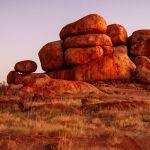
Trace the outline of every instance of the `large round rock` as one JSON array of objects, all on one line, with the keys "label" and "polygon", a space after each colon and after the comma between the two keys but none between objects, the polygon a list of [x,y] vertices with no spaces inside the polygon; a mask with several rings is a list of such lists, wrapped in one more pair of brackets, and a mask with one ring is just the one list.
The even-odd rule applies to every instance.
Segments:
[{"label": "large round rock", "polygon": [[40,59],[41,65],[43,70],[47,72],[61,69],[64,67],[64,58],[63,54],[62,41],[60,40],[58,41],[51,42],[42,47],[42,48],[39,52],[38,54]]},{"label": "large round rock", "polygon": [[100,33],[105,33],[107,28],[107,26],[106,22],[103,17],[96,14],[93,14],[86,16],[75,22],[67,25],[64,27],[62,29],[60,33],[60,38],[63,39],[64,39],[70,36],[73,36],[85,34]]},{"label": "large round rock", "polygon": [[109,36],[108,36],[104,34],[85,34],[87,35],[82,35],[71,37],[66,38],[66,40],[64,42],[64,47],[66,48],[85,47],[100,46],[112,46],[112,42]]},{"label": "large round rock", "polygon": [[36,71],[37,67],[37,65],[34,61],[30,60],[25,60],[23,61],[17,62],[15,66],[16,67],[14,67],[16,72],[25,73],[26,74],[27,73],[31,73]]},{"label": "large round rock", "polygon": [[127,39],[128,39],[127,35],[127,31],[126,30],[122,25],[116,24],[110,24],[112,25],[108,25],[107,30],[107,32],[106,32],[109,37],[111,37],[111,39],[114,45],[118,45],[127,44]]}]

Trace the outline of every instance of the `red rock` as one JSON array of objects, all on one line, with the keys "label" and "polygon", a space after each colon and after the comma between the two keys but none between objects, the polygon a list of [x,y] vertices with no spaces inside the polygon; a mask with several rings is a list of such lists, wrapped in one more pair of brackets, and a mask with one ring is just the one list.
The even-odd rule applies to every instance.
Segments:
[{"label": "red rock", "polygon": [[19,73],[18,73],[15,71],[10,71],[7,76],[7,82],[8,84],[12,84],[15,83],[15,80],[18,75],[19,77]]},{"label": "red rock", "polygon": [[145,67],[141,65],[137,67],[135,71],[135,79],[141,82],[146,84],[150,84],[150,69]]},{"label": "red rock", "polygon": [[85,64],[93,60],[95,60],[101,58],[103,54],[103,49],[99,46],[94,46],[96,47],[79,48],[70,48],[65,51],[65,60],[68,65],[80,65]]},{"label": "red rock", "polygon": [[[44,98],[61,98],[59,97],[68,98],[73,98],[90,97],[88,96],[96,97],[100,98],[100,97],[102,93],[95,87],[94,86],[84,82],[76,81],[70,81],[53,79],[48,76],[44,75],[41,76],[35,76],[35,78],[34,79],[32,75],[31,77],[32,82],[28,84],[24,85],[24,87],[18,91],[18,94],[24,95],[26,92],[26,95],[30,95],[35,96],[33,95],[38,95]],[[28,77],[29,79],[29,76]]]},{"label": "red rock", "polygon": [[114,47],[114,51],[117,53],[121,53],[127,55],[128,55],[128,50],[126,46],[125,45],[122,45]]},{"label": "red rock", "polygon": [[146,29],[142,29],[144,30],[138,30],[132,33],[132,37],[131,42],[133,44],[135,44],[142,41],[149,40],[150,40],[150,30]]},{"label": "red rock", "polygon": [[134,56],[146,56],[150,58],[150,39],[148,40],[146,40],[138,42],[134,44],[132,44],[130,51],[130,53]]},{"label": "red rock", "polygon": [[[48,75],[54,78],[57,76],[57,78],[75,80],[86,81],[105,80],[116,80],[114,79],[121,80],[127,80],[131,77],[133,72],[134,72],[136,67],[129,58],[125,52],[125,50],[119,50],[118,46],[114,48],[114,53],[110,55],[107,55],[100,58],[102,59],[92,61],[88,63],[81,66],[75,67],[72,69],[66,71],[62,71],[50,73]],[[125,49],[127,49],[126,47]]]},{"label": "red rock", "polygon": [[85,47],[100,46],[112,46],[112,43],[110,37],[106,36],[108,35],[102,34],[85,34],[87,35],[82,35],[71,37],[66,38],[66,40],[64,42],[64,47],[67,48],[71,48],[80,47],[78,48]]},{"label": "red rock", "polygon": [[60,69],[64,68],[65,64],[64,61],[63,50],[62,45],[62,41],[60,40],[61,41],[57,41],[51,42],[42,47],[42,48],[39,52],[38,54],[39,56],[42,68],[45,71],[51,71]]},{"label": "red rock", "polygon": [[136,66],[143,66],[149,69],[150,69],[150,59],[148,57],[144,56],[139,56],[135,58],[133,62],[134,62]]},{"label": "red rock", "polygon": [[63,28],[60,33],[60,38],[63,39],[64,39],[70,36],[73,36],[85,34],[101,33],[105,33],[107,28],[107,26],[106,22],[103,17],[96,14],[91,14],[87,16],[86,16],[75,22],[67,25],[64,27]]},{"label": "red rock", "polygon": [[25,61],[21,61],[15,64],[15,68],[14,66],[16,72],[25,73],[26,74],[27,73],[31,73],[36,71],[37,67],[37,65],[34,61],[30,60],[23,60]]},{"label": "red rock", "polygon": [[111,37],[111,39],[114,45],[118,45],[127,44],[127,38],[128,40],[127,36],[127,32],[125,28],[121,25],[117,24],[110,24],[112,25],[108,25],[107,28],[106,34]]},{"label": "red rock", "polygon": [[102,46],[104,55],[109,55],[113,53],[114,52],[114,48],[111,46]]}]

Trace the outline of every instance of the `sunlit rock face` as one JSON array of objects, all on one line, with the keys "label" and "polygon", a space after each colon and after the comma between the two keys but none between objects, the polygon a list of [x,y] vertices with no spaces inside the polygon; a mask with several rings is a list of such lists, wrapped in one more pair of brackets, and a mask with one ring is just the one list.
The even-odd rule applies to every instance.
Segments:
[{"label": "sunlit rock face", "polygon": [[88,15],[78,20],[77,21],[67,25],[65,27],[64,26],[60,32],[60,38],[63,40],[68,37],[73,36],[86,34],[101,33],[105,33],[107,28],[107,25],[105,19],[103,17],[96,14],[92,14]]}]

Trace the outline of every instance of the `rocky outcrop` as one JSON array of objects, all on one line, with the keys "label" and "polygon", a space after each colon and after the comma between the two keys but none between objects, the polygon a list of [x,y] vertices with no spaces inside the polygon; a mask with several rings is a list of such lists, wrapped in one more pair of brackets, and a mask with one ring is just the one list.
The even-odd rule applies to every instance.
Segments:
[{"label": "rocky outcrop", "polygon": [[108,35],[102,34],[88,34],[84,35],[80,35],[72,37],[65,38],[67,39],[64,42],[64,47],[67,48],[82,47],[100,46],[112,46],[112,43],[110,37],[106,36]]},{"label": "rocky outcrop", "polygon": [[133,56],[146,56],[150,58],[150,30],[145,29],[143,30],[138,30],[134,32],[133,33],[131,37],[131,45],[130,54]]},{"label": "rocky outcrop", "polygon": [[37,67],[37,65],[34,61],[30,60],[23,60],[25,61],[21,61],[16,63],[14,68],[16,72],[18,72],[26,74],[31,73],[36,71]]},{"label": "rocky outcrop", "polygon": [[101,33],[105,33],[107,28],[107,26],[106,22],[103,17],[96,14],[91,14],[89,15],[88,15],[84,17],[73,23],[69,24],[62,28],[61,32],[60,33],[60,38],[64,40],[66,38],[72,36],[80,35],[85,34]]},{"label": "rocky outcrop", "polygon": [[12,84],[16,82],[15,81],[16,77],[20,76],[18,75],[20,74],[15,71],[10,71],[7,76],[7,82],[8,84]]},{"label": "rocky outcrop", "polygon": [[57,41],[51,42],[42,47],[38,54],[39,56],[42,68],[45,71],[53,71],[55,70],[64,68],[65,65],[63,53],[62,42],[60,39],[59,41]]},{"label": "rocky outcrop", "polygon": [[105,80],[110,80],[119,79],[117,80],[127,79],[127,81],[131,77],[133,72],[134,72],[136,67],[135,66],[132,62],[127,55],[127,50],[126,46],[119,46],[114,48],[114,53],[111,55],[104,56],[99,59],[100,60],[95,60],[88,63],[74,68],[69,70],[66,70],[50,73],[48,75],[54,78],[69,79],[73,80],[86,81]]},{"label": "rocky outcrop", "polygon": [[135,58],[134,61],[134,62],[136,65],[137,66],[135,72],[135,76],[136,80],[138,80],[140,82],[146,83],[150,84],[150,59],[144,56],[139,56]]},{"label": "rocky outcrop", "polygon": [[[74,81],[59,80],[53,79],[48,76],[44,74],[36,74],[32,75],[29,75],[20,77],[17,80],[16,84],[21,84],[24,86],[20,88],[18,94],[21,96],[27,95],[32,97],[36,96],[44,98],[62,98],[60,97],[67,98],[74,98],[91,97],[95,97],[100,98],[102,93],[95,87],[94,86],[84,82]],[[10,88],[9,90],[11,90]]]},{"label": "rocky outcrop", "polygon": [[113,45],[120,45],[125,44],[126,45],[127,44],[127,40],[128,38],[126,29],[121,25],[117,24],[110,24],[112,25],[108,25],[107,28],[106,34],[110,37],[111,37],[111,39],[113,43]]},{"label": "rocky outcrop", "polygon": [[65,51],[65,60],[67,64],[67,65],[71,65],[73,66],[85,64],[91,61],[96,59],[100,59],[102,57],[103,53],[103,49],[99,46],[94,46],[96,47],[79,48],[70,48]]}]

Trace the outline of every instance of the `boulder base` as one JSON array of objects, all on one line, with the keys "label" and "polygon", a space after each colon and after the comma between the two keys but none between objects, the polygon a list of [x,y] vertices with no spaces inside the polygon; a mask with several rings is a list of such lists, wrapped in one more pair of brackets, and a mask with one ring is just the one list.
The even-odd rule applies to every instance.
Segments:
[{"label": "boulder base", "polygon": [[73,69],[53,72],[48,74],[50,77],[57,78],[83,81],[87,81],[104,80],[115,80],[113,79],[122,80],[129,80],[135,70],[136,66],[134,64],[129,58],[125,52],[126,51],[121,50],[117,47],[114,48],[114,53],[111,55],[109,55],[101,57],[101,59],[92,61],[88,63],[81,66],[75,67]]}]

